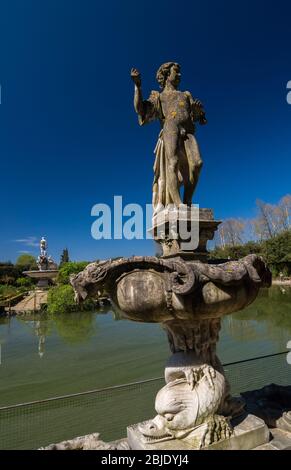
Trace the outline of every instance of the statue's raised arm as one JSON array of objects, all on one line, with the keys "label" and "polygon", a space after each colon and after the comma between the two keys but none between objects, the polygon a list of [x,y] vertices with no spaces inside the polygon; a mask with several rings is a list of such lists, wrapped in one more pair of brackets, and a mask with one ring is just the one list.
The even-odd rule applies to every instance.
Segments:
[{"label": "statue's raised arm", "polygon": [[131,77],[133,81],[135,86],[134,95],[134,107],[137,114],[139,115],[143,114],[144,108],[143,104],[143,100],[141,86],[141,77],[140,73],[136,68],[132,68],[131,71]]},{"label": "statue's raised arm", "polygon": [[147,100],[143,100],[142,90],[141,85],[141,77],[140,72],[135,68],[131,68],[131,77],[135,85],[134,94],[134,108],[138,116],[139,124],[143,125],[157,119],[162,119],[161,110],[159,99],[159,92],[153,90]]}]

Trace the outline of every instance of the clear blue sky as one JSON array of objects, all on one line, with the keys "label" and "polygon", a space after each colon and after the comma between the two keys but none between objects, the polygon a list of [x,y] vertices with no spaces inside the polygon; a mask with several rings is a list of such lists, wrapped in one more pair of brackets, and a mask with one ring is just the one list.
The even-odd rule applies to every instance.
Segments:
[{"label": "clear blue sky", "polygon": [[90,214],[92,205],[99,202],[112,203],[113,195],[123,195],[124,202],[151,203],[153,151],[159,128],[158,123],[139,128],[132,104],[133,87],[128,73],[133,65],[142,71],[144,95],[157,88],[155,72],[161,63],[172,60],[180,63],[182,68],[181,89],[189,90],[205,104],[209,124],[198,129],[197,134],[204,160],[204,166],[194,201],[205,207],[213,207],[217,218],[253,216],[256,197],[273,203],[291,190],[291,106],[286,103],[286,84],[291,78],[291,6],[289,1],[248,0],[240,1],[156,1],[38,0],[3,0],[0,9],[0,77],[2,101],[0,107],[1,209],[0,260],[14,260],[23,249],[37,254],[35,244],[15,241],[45,235],[49,242],[49,251],[57,260],[62,249],[68,246],[72,259],[91,259],[122,255],[155,253],[152,241],[94,241],[90,232],[93,219]]}]

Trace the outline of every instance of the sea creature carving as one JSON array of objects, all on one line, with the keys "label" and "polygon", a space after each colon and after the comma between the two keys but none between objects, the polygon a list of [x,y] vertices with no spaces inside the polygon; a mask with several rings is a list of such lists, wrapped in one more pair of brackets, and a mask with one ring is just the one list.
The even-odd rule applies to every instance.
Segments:
[{"label": "sea creature carving", "polygon": [[232,433],[232,428],[227,418],[217,413],[223,400],[225,393],[225,380],[223,375],[212,367],[207,364],[196,364],[194,363],[192,367],[184,370],[180,367],[181,378],[170,380],[168,375],[168,382],[158,393],[156,397],[155,407],[158,414],[155,418],[139,426],[139,432],[143,435],[143,440],[147,443],[156,442],[154,443],[175,439],[185,439],[193,445],[193,448],[202,448],[222,439],[229,437]]}]

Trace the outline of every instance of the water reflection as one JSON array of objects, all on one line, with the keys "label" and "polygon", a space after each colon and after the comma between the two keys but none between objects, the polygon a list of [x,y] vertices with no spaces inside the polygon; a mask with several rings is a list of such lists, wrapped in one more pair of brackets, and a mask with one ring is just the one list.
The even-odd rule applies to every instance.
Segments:
[{"label": "water reflection", "polygon": [[87,312],[84,311],[80,312],[73,312],[65,314],[54,314],[51,318],[58,334],[66,344],[78,344],[83,343],[87,341],[95,334],[96,324],[95,317],[96,319],[96,313],[91,311]]},{"label": "water reflection", "polygon": [[0,325],[4,325],[9,324],[9,317],[3,316],[0,315]]},{"label": "water reflection", "polygon": [[48,327],[45,323],[40,320],[38,320],[35,324],[34,330],[35,334],[39,339],[38,344],[38,354],[40,358],[42,358],[45,352],[45,343],[46,335],[48,335]]},{"label": "water reflection", "polygon": [[41,359],[44,355],[45,351],[45,343],[46,337],[50,335],[52,331],[52,326],[53,326],[51,321],[46,314],[41,314],[33,313],[22,317],[18,317],[18,321],[28,328],[34,336],[38,337],[38,354]]},{"label": "water reflection", "polygon": [[291,338],[291,288],[286,287],[283,292],[279,286],[275,286],[270,289],[263,289],[254,303],[245,309],[225,318],[224,322],[224,326],[227,333],[237,340],[243,341],[255,338],[258,334],[278,343],[282,344],[289,334]]},{"label": "water reflection", "polygon": [[255,303],[235,315],[235,319],[253,320],[260,322],[266,322],[273,326],[283,328],[290,332],[291,332],[291,288],[286,288],[283,294],[280,288],[276,286],[271,289],[262,291]]}]

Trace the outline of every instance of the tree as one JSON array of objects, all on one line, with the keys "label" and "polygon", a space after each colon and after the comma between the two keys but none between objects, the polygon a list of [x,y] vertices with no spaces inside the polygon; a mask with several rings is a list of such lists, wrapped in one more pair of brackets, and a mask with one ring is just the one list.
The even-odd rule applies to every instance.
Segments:
[{"label": "tree", "polygon": [[276,226],[273,220],[274,218],[274,205],[268,204],[261,200],[257,200],[256,202],[259,213],[258,217],[255,221],[255,229],[260,239],[262,240],[271,238],[276,232],[275,228]]},{"label": "tree", "polygon": [[232,246],[233,245],[227,245],[224,247],[215,247],[215,249],[211,251],[211,258],[218,259],[237,259],[242,258],[250,254],[261,254],[262,250],[262,247],[260,243],[250,241],[244,244]]},{"label": "tree", "polygon": [[220,244],[223,248],[227,245],[235,246],[241,244],[243,241],[243,234],[245,226],[245,221],[238,219],[226,219],[219,227]]},{"label": "tree", "polygon": [[270,239],[265,241],[263,245],[263,254],[267,262],[271,264],[275,264],[284,262],[288,262],[290,256],[291,250],[291,230],[287,230]]},{"label": "tree", "polygon": [[72,274],[77,274],[84,269],[89,263],[85,261],[82,261],[78,262],[68,262],[62,265],[59,270],[58,277],[58,282],[62,284],[69,284],[70,276]]},{"label": "tree", "polygon": [[288,194],[281,198],[279,202],[279,207],[281,211],[282,217],[282,223],[283,229],[287,229],[291,228],[291,219],[290,221],[291,213],[291,195],[289,194]]},{"label": "tree", "polygon": [[69,258],[69,253],[67,248],[65,248],[62,253],[60,259],[60,267],[64,264],[69,262],[70,261]]},{"label": "tree", "polygon": [[29,254],[23,254],[19,256],[16,262],[16,267],[20,269],[19,270],[23,271],[30,270],[35,270],[37,269],[37,265],[35,257]]},{"label": "tree", "polygon": [[32,279],[28,277],[19,277],[16,281],[16,285],[19,287],[27,288],[27,289],[32,287],[34,284]]},{"label": "tree", "polygon": [[20,270],[14,266],[11,262],[7,261],[9,262],[0,262],[0,284],[3,283],[7,285],[10,284],[14,284],[19,275]]},{"label": "tree", "polygon": [[291,200],[291,195],[288,194],[281,198],[278,204],[268,204],[261,200],[257,200],[256,202],[258,210],[258,216],[252,220],[252,225],[254,234],[256,239],[260,241],[267,240],[290,228]]}]

